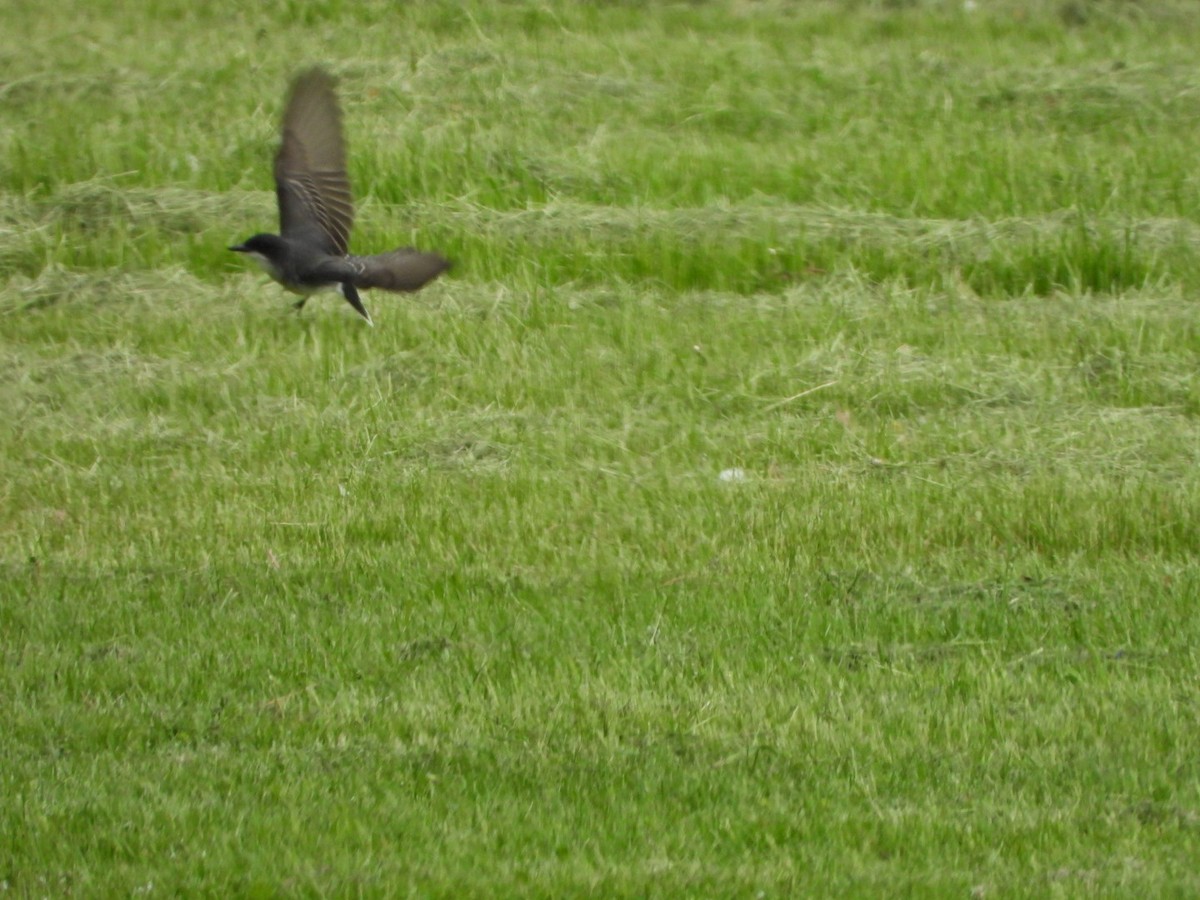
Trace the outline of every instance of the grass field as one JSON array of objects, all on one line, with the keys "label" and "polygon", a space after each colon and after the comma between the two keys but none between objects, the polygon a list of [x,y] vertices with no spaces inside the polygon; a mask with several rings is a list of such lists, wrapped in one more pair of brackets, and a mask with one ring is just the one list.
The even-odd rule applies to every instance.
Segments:
[{"label": "grass field", "polygon": [[[1200,134],[1200,19],[1184,0],[627,3],[148,2],[8,3],[0,23],[0,895],[75,896],[1180,896],[1200,895]],[[418,296],[366,295],[376,329],[328,294],[296,314],[287,295],[225,246],[276,225],[269,170],[287,79],[316,61],[338,73],[360,215],[352,246],[363,253],[411,243],[452,256],[456,270]]]}]

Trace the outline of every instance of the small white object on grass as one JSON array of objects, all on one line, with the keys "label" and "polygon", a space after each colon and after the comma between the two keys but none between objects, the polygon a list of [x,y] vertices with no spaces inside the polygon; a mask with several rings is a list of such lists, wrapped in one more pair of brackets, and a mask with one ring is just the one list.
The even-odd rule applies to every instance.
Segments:
[{"label": "small white object on grass", "polygon": [[748,480],[748,474],[744,469],[735,467],[722,470],[718,475],[718,479],[723,482],[743,482]]}]

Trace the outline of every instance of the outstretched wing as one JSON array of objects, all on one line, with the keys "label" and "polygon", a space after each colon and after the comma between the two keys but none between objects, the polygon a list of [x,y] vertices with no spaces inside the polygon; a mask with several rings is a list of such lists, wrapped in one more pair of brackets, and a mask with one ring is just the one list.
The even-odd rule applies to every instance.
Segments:
[{"label": "outstretched wing", "polygon": [[412,248],[402,248],[387,253],[368,256],[351,256],[345,261],[353,272],[352,281],[355,286],[365,289],[377,288],[390,291],[405,292],[414,292],[451,267],[451,263],[439,254],[419,251]]},{"label": "outstretched wing", "polygon": [[318,233],[327,238],[329,251],[340,255],[348,252],[349,235],[354,219],[354,208],[346,167],[341,118],[332,76],[322,69],[314,68],[297,75],[291,86],[282,125],[282,143],[276,156],[274,170],[282,237],[298,237]]}]

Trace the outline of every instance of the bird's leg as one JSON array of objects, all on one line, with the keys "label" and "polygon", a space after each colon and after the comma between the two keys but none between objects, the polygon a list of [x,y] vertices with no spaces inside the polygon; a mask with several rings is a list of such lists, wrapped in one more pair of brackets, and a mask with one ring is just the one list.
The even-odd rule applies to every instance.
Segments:
[{"label": "bird's leg", "polygon": [[302,310],[309,297],[303,297],[297,301],[293,304],[293,308],[298,311]]}]

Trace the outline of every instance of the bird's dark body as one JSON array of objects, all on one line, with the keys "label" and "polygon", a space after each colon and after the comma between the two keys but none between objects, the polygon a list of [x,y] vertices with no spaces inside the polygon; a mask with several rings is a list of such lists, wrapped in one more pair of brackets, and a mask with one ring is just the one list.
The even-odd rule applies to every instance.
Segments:
[{"label": "bird's dark body", "polygon": [[303,297],[296,305],[300,308],[311,293],[335,288],[368,323],[372,321],[360,298],[357,290],[376,288],[392,291],[415,291],[449,268],[449,262],[438,254],[402,248],[381,254],[362,256],[348,254],[348,241],[355,214],[346,168],[341,119],[331,76],[319,68],[301,73],[292,83],[283,120],[283,137],[274,168],[281,234],[257,234],[230,249],[255,257],[274,280]]}]

